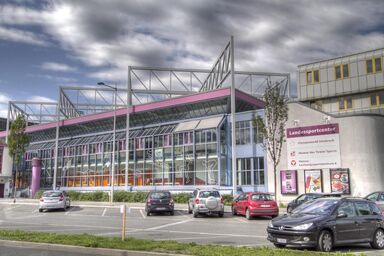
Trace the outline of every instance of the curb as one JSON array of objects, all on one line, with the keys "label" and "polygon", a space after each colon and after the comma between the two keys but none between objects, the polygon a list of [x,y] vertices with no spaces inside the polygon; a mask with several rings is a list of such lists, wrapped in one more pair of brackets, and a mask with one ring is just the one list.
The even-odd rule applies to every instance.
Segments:
[{"label": "curb", "polygon": [[169,255],[174,256],[188,256],[181,254],[175,254],[155,252],[142,251],[126,250],[118,249],[98,248],[94,248],[79,246],[67,245],[57,244],[39,243],[22,241],[0,240],[0,247],[4,246],[13,247],[19,247],[33,249],[39,249],[51,251],[57,251],[62,252],[92,254],[97,255],[110,256],[108,255],[115,256],[128,256],[126,255],[135,256],[155,256],[153,255],[161,256],[165,256]]}]

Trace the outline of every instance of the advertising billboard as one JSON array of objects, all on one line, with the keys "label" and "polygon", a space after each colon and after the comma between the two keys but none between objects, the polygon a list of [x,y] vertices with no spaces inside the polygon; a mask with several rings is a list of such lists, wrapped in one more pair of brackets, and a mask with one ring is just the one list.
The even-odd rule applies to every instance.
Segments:
[{"label": "advertising billboard", "polygon": [[304,173],[304,179],[305,189],[305,193],[319,193],[323,192],[322,189],[322,174],[321,170],[305,170]]},{"label": "advertising billboard", "polygon": [[350,188],[350,184],[349,169],[331,169],[330,172],[331,192],[338,192],[340,193],[349,195],[351,193]]},{"label": "advertising billboard", "polygon": [[284,194],[297,194],[297,171],[284,170],[280,172],[281,178],[281,193]]},{"label": "advertising billboard", "polygon": [[309,126],[305,127],[289,128],[287,130],[287,155],[288,163],[287,165],[289,170],[306,169],[317,169],[340,168],[341,163],[340,156],[339,133],[339,128],[338,124],[324,124],[326,125]]}]

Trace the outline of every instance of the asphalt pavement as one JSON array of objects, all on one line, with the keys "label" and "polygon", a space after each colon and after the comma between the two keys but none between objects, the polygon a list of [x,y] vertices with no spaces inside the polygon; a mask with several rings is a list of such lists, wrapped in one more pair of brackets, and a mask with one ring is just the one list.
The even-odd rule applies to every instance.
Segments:
[{"label": "asphalt pavement", "polygon": [[[144,204],[124,204],[131,209],[126,218],[126,237],[131,237],[161,241],[166,240],[174,240],[186,243],[194,242],[200,244],[210,244],[244,246],[274,246],[266,240],[267,234],[266,230],[270,217],[259,217],[248,220],[241,216],[231,216],[230,207],[226,207],[226,211],[223,218],[215,216],[203,216],[195,218],[187,212],[187,205],[177,204],[175,208],[175,215],[161,214],[146,216],[144,209]],[[120,212],[120,203],[111,204],[104,202],[72,202],[71,208],[66,211],[53,211],[38,213],[38,200],[18,200],[14,205],[11,199],[0,200],[0,228],[71,234],[79,234],[86,233],[101,236],[121,236],[122,216]],[[349,247],[338,247],[335,251],[363,253],[367,255],[384,255],[382,251],[372,250],[368,244]],[[89,252],[83,252],[85,256]]]}]

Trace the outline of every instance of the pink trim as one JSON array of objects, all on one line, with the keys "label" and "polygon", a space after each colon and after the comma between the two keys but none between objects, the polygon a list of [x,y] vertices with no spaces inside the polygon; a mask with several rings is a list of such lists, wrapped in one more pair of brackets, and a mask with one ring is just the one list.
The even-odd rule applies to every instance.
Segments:
[{"label": "pink trim", "polygon": [[236,90],[236,98],[238,98],[251,104],[261,108],[264,108],[265,104],[263,101],[258,99],[243,92],[238,90]]},{"label": "pink trim", "polygon": [[[131,107],[129,113],[136,113],[148,111],[156,109],[161,109],[178,105],[189,104],[204,101],[208,101],[214,99],[230,96],[230,88],[224,88],[216,90],[207,92],[198,92],[192,95],[184,96],[179,97],[165,100],[159,102],[155,102],[134,106]],[[59,126],[67,126],[72,125],[104,119],[108,118],[113,117],[115,111],[108,111],[108,112],[86,115],[79,117],[63,120],[60,121]],[[249,95],[243,92],[236,90],[236,97],[253,105],[260,107],[264,107],[264,102]],[[50,123],[31,126],[26,129],[26,132],[32,132],[54,128],[57,126],[57,122]],[[127,108],[116,109],[116,116],[122,116],[127,114]],[[4,132],[0,132],[0,138],[6,137],[6,131],[2,131]]]}]

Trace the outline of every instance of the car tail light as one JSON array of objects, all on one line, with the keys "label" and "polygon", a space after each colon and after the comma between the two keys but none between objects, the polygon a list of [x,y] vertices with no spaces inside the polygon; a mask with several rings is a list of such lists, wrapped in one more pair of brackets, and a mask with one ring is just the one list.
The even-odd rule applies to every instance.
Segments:
[{"label": "car tail light", "polygon": [[40,202],[44,202],[44,200],[41,196],[40,201]]},{"label": "car tail light", "polygon": [[197,204],[199,204],[199,199],[197,197],[195,200],[196,205]]},{"label": "car tail light", "polygon": [[148,199],[147,202],[148,205],[151,205],[152,201],[151,199]]},{"label": "car tail light", "polygon": [[221,203],[224,203],[224,200],[222,196],[221,199]]},{"label": "car tail light", "polygon": [[62,195],[61,194],[59,201],[63,201],[64,200],[64,196]]},{"label": "car tail light", "polygon": [[172,198],[169,203],[171,206],[174,202],[174,200]]}]

